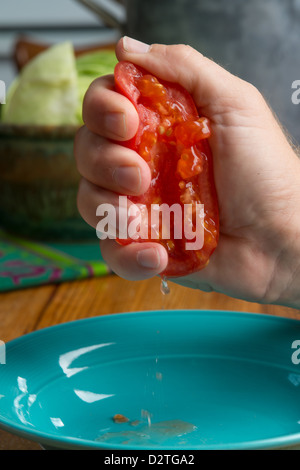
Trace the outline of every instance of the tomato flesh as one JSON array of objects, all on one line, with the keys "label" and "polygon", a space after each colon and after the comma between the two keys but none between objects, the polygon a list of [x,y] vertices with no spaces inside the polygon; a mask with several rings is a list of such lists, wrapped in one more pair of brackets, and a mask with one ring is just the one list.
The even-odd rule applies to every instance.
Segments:
[{"label": "tomato flesh", "polygon": [[214,182],[212,156],[208,141],[211,134],[209,119],[199,116],[197,109],[189,93],[179,85],[161,80],[129,62],[119,62],[115,69],[115,86],[117,91],[127,97],[136,107],[140,121],[138,130],[133,139],[122,144],[134,150],[149,164],[151,172],[151,184],[146,193],[138,197],[128,196],[131,201],[147,208],[149,215],[153,204],[166,204],[170,207],[175,203],[182,207],[182,223],[185,216],[183,205],[188,204],[193,208],[190,222],[195,230],[195,208],[197,204],[204,204],[204,215],[202,219],[202,228],[204,232],[203,245],[200,249],[186,250],[187,239],[183,232],[180,238],[174,235],[175,230],[174,223],[170,218],[172,229],[168,238],[163,235],[163,229],[161,225],[154,238],[150,220],[147,238],[117,240],[122,244],[150,241],[161,243],[167,250],[169,259],[168,266],[161,275],[167,278],[183,276],[204,268],[217,245],[219,234],[218,206]]}]

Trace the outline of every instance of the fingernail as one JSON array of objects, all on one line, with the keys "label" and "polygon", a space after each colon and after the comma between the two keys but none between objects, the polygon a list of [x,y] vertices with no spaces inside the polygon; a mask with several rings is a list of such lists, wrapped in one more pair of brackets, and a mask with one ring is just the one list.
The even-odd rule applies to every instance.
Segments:
[{"label": "fingernail", "polygon": [[130,190],[130,192],[138,193],[140,189],[141,185],[141,176],[140,169],[135,166],[120,166],[115,169],[113,173],[113,178],[117,185],[121,187],[126,190]]},{"label": "fingernail", "polygon": [[113,113],[109,113],[104,116],[104,122],[105,130],[106,130],[110,133],[122,138],[126,138],[126,127],[125,114],[121,112],[111,112]]},{"label": "fingernail", "polygon": [[150,47],[149,45],[145,43],[124,35],[123,40],[123,47],[125,51],[133,53],[146,53],[149,51]]},{"label": "fingernail", "polygon": [[160,263],[160,256],[158,251],[154,248],[146,248],[148,249],[140,250],[137,254],[137,261],[140,266],[146,268],[156,269],[159,267]]}]

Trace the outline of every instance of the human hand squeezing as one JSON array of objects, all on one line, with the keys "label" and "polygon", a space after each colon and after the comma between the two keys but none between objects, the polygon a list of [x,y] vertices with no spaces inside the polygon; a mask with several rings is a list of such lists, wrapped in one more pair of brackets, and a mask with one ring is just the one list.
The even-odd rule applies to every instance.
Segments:
[{"label": "human hand squeezing", "polygon": [[[220,235],[218,245],[205,268],[187,276],[171,279],[181,284],[206,291],[212,290],[250,301],[300,307],[299,281],[300,271],[300,163],[298,157],[289,143],[275,117],[258,90],[248,83],[234,76],[189,46],[147,45],[126,37],[120,40],[116,48],[117,59],[131,62],[164,80],[182,85],[192,96],[200,114],[207,117],[211,122],[212,135],[209,141],[213,156],[214,176],[220,213]],[[87,91],[83,107],[84,126],[78,131],[74,148],[78,169],[82,176],[78,194],[78,207],[83,218],[93,227],[97,226],[96,208],[102,203],[117,204],[117,195],[141,195],[148,189],[151,179],[149,166],[136,152],[119,144],[131,138],[136,134],[139,122],[137,111],[131,102],[114,90],[114,76],[99,77]],[[167,266],[169,254],[161,244],[152,242],[134,243],[124,246],[111,239],[101,240],[101,251],[104,259],[115,273],[127,279],[138,280],[146,279],[161,273]]]}]

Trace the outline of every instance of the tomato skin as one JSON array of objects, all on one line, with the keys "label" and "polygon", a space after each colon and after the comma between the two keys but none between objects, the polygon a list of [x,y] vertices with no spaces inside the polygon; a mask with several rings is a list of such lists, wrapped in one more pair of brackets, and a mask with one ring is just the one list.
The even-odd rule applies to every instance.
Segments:
[{"label": "tomato skin", "polygon": [[[148,238],[117,240],[122,244],[150,241],[161,243],[167,250],[169,259],[168,266],[161,275],[167,278],[184,276],[204,268],[217,245],[219,236],[219,221],[217,197],[214,183],[212,154],[208,142],[210,128],[208,119],[199,116],[195,103],[187,91],[180,85],[159,80],[148,72],[129,62],[118,62],[115,71],[115,90],[130,99],[138,112],[140,123],[136,135],[131,139],[120,144],[136,151],[150,166],[152,179],[148,191],[140,196],[127,196],[133,203],[143,205],[150,210],[152,204],[179,204],[184,215],[183,205],[191,204],[194,209],[196,204],[204,204],[204,217],[203,221],[204,241],[202,248],[193,250],[186,248],[187,239],[183,233],[181,238],[176,238],[173,231],[168,238],[163,237],[160,229],[158,238],[154,237],[149,225]],[[182,227],[185,223],[182,215]],[[193,222],[195,228],[195,218]]]}]

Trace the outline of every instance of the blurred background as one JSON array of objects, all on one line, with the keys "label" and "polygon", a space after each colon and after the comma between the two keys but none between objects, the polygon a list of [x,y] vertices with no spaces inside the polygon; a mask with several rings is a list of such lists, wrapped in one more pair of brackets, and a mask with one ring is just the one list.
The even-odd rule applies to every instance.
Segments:
[{"label": "blurred background", "polygon": [[192,45],[236,74],[256,85],[263,93],[278,116],[283,125],[296,141],[300,141],[299,119],[300,115],[299,106],[292,103],[292,82],[300,79],[300,60],[298,51],[300,40],[300,0],[225,0],[115,0],[53,0],[49,3],[45,0],[0,0],[0,78],[9,86],[16,72],[12,59],[16,40],[24,35],[38,42],[49,44],[70,40],[76,48],[103,43],[113,43],[121,34],[125,33],[147,42],[184,43]]},{"label": "blurred background", "polygon": [[70,40],[76,47],[80,48],[86,46],[101,44],[112,43],[119,37],[118,31],[106,26],[99,16],[94,13],[89,9],[75,0],[53,0],[49,1],[43,0],[0,0],[0,78],[9,86],[12,82],[17,72],[14,60],[15,48],[16,43],[21,37],[25,37],[33,41],[44,44],[52,44]]}]

